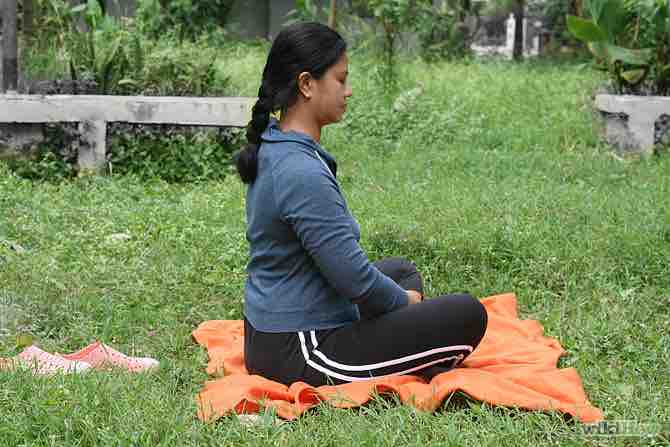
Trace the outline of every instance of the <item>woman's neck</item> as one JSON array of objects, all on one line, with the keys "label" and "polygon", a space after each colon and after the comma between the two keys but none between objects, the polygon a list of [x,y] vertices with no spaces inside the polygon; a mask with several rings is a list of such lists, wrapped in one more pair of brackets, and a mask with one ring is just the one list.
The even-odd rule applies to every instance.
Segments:
[{"label": "woman's neck", "polygon": [[279,127],[283,132],[294,131],[308,135],[318,143],[320,143],[321,131],[321,127],[309,116],[300,116],[305,114],[301,114],[299,110],[289,109],[288,111],[282,112],[279,123]]}]

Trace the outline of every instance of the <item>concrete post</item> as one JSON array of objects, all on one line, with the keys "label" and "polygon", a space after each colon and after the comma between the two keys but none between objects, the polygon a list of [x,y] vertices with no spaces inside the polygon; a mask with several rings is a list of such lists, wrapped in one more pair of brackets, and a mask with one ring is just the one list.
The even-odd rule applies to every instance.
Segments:
[{"label": "concrete post", "polygon": [[[598,109],[606,114],[606,140],[618,147],[620,152],[629,152],[645,154],[653,153],[655,141],[655,122],[663,115],[670,115],[670,98],[654,96],[641,96],[597,94],[594,102]],[[620,119],[621,115],[628,119]]]},{"label": "concrete post", "polygon": [[106,122],[95,120],[93,121],[83,121],[79,123],[79,129],[80,135],[78,153],[78,171],[80,175],[99,173],[103,171],[106,164]]},{"label": "concrete post", "polygon": [[509,59],[513,59],[515,41],[516,27],[516,20],[512,12],[506,22],[506,39],[505,54]]}]

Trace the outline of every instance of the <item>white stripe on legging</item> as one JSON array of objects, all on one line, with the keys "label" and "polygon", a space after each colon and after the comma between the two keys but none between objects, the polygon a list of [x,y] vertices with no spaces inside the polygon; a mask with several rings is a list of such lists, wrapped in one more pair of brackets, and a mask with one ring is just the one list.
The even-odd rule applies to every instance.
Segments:
[{"label": "white stripe on legging", "polygon": [[455,366],[458,362],[464,358],[463,354],[451,356],[436,360],[402,371],[381,376],[359,377],[349,376],[332,371],[310,359],[306,344],[306,340],[303,332],[297,332],[301,343],[301,348],[304,357],[307,364],[317,370],[331,377],[337,378],[341,380],[350,381],[363,381],[377,379],[387,377],[407,374],[445,361],[454,359],[452,366]]},{"label": "white stripe on legging", "polygon": [[308,353],[303,332],[298,333],[301,344],[301,348],[304,358],[309,364],[310,360],[309,353]]},{"label": "white stripe on legging", "polygon": [[437,348],[395,359],[368,365],[359,365],[355,366],[351,365],[346,365],[327,358],[322,352],[316,349],[318,345],[316,342],[315,331],[310,331],[311,338],[314,345],[313,353],[328,365],[335,368],[346,371],[361,371],[377,369],[395,365],[440,353],[454,351],[473,351],[473,347],[469,345],[459,345]]}]

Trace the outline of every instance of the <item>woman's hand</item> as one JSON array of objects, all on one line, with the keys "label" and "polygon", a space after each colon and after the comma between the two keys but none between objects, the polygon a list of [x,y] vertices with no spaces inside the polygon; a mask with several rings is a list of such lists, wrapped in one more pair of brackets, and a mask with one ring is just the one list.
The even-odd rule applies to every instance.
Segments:
[{"label": "woman's hand", "polygon": [[411,290],[406,290],[407,296],[408,296],[409,304],[415,304],[420,302],[424,300],[422,294],[417,291]]}]

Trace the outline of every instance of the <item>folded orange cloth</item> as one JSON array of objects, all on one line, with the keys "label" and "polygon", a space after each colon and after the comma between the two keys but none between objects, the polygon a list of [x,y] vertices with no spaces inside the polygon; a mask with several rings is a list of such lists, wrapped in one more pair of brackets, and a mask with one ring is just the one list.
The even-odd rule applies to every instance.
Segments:
[{"label": "folded orange cloth", "polygon": [[262,406],[275,408],[279,416],[286,419],[295,419],[306,410],[324,401],[341,408],[360,406],[370,400],[374,394],[391,392],[397,394],[401,401],[422,410],[433,411],[453,392],[460,390],[474,398],[491,404],[537,410],[555,410],[567,413],[587,424],[603,420],[603,412],[588,402],[579,375],[574,368],[557,369],[557,361],[565,352],[557,340],[543,335],[544,329],[537,320],[520,320],[517,315],[517,300],[515,294],[504,294],[481,299],[488,312],[488,329],[481,343],[459,368],[437,375],[428,383],[416,376],[396,376],[334,386],[312,387],[301,381],[288,386],[254,375],[249,375],[244,367],[243,346],[243,321],[215,320],[203,322],[192,334],[195,340],[208,350],[209,360],[207,371],[211,376],[225,373],[225,377],[207,382],[197,397],[198,417],[204,421],[212,421],[230,412],[245,413],[258,412]]}]

